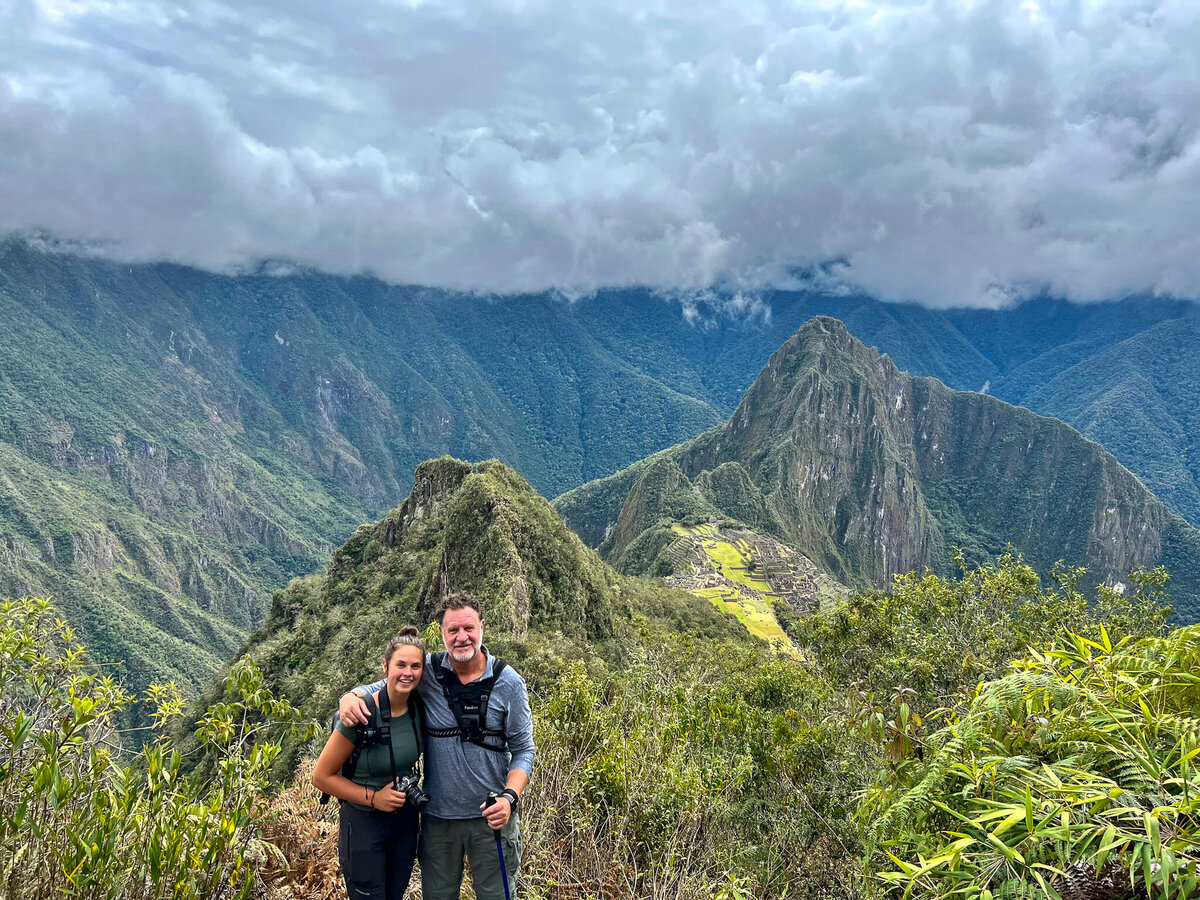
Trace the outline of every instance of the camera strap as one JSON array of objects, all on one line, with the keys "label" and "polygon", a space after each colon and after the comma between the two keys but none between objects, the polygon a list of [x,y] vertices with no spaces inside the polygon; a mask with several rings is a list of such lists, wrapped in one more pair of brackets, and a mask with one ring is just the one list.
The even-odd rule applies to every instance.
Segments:
[{"label": "camera strap", "polygon": [[391,738],[391,713],[390,700],[386,685],[378,693],[378,707],[381,721],[380,732],[380,740],[385,741],[387,746],[391,765],[392,784],[394,785],[397,779],[397,770],[394,751]]},{"label": "camera strap", "polygon": [[[380,735],[379,740],[385,740],[388,748],[392,773],[392,782],[395,783],[398,773],[394,749],[391,739],[391,713],[390,700],[386,686],[378,692],[379,699],[378,704],[380,716],[383,723],[379,730]],[[419,779],[421,775],[421,768],[420,761],[422,746],[419,729],[416,693],[410,694],[408,715],[413,733],[416,756],[413,771]]]}]

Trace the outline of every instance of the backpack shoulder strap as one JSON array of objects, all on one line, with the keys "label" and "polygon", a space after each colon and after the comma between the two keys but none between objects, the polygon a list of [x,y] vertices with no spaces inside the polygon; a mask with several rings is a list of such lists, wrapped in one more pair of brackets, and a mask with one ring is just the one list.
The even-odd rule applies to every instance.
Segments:
[{"label": "backpack shoulder strap", "polygon": [[[367,707],[370,718],[373,722],[379,717],[380,711],[379,705],[376,699],[377,694],[373,693],[368,693],[362,698]],[[366,725],[360,725],[355,728],[366,730]]]},{"label": "backpack shoulder strap", "polygon": [[354,771],[359,756],[371,737],[379,727],[377,721],[379,714],[379,709],[373,694],[366,694],[363,699],[368,711],[368,722],[358,724],[353,727],[355,735],[354,740],[354,749],[344,768],[343,774],[350,778]]},{"label": "backpack shoulder strap", "polygon": [[[354,736],[353,747],[349,756],[338,773],[347,778],[352,778],[356,770],[359,758],[371,735],[377,732],[377,728],[369,729],[366,723],[353,726]],[[379,709],[373,694],[367,694],[362,698],[368,709],[369,720],[373,724],[379,713]],[[320,804],[327,804],[330,798],[329,794],[321,793]],[[331,732],[338,720],[336,711],[331,718]]]},{"label": "backpack shoulder strap", "polygon": [[430,669],[433,676],[445,692],[448,688],[446,678],[447,672],[444,663],[447,655],[445,651],[436,651],[430,655]]}]

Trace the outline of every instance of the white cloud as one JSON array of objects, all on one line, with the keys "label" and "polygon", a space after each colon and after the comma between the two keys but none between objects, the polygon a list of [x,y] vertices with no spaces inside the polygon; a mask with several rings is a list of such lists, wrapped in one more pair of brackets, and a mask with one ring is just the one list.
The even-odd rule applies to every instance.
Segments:
[{"label": "white cloud", "polygon": [[1149,290],[1200,298],[1200,90],[1200,5],[1188,0],[1089,2],[746,2],[484,0],[318,3],[311,0],[153,4],[90,0],[9,0],[0,13],[0,231],[41,230],[126,259],[166,259],[223,270],[275,258],[336,272],[372,272],[389,280],[492,291],[559,289],[573,293],[607,285],[641,284],[685,293],[723,284],[745,289],[788,282],[795,269],[816,267],[872,294],[940,305],[1005,303],[1040,290],[1089,301]]}]

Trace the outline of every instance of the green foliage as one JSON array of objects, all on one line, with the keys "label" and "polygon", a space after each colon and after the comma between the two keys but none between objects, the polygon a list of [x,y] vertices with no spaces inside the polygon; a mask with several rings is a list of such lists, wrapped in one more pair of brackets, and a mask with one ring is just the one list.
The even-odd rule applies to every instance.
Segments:
[{"label": "green foliage", "polygon": [[1168,610],[1161,604],[1166,575],[1161,569],[1134,572],[1129,576],[1136,589],[1127,593],[1101,586],[1093,604],[1078,590],[1083,571],[1060,564],[1053,569],[1050,587],[1043,586],[1036,572],[1018,555],[1008,551],[992,564],[969,568],[959,555],[960,577],[951,580],[930,573],[896,576],[889,591],[860,592],[831,610],[786,621],[790,636],[813,657],[833,683],[846,687],[856,708],[855,721],[882,744],[894,764],[911,757],[923,733],[922,717],[972,692],[979,682],[999,677],[1027,648],[1043,646],[1072,632],[1095,638],[1103,627],[1116,638],[1161,634]]},{"label": "green foliage", "polygon": [[173,685],[151,687],[146,696],[156,736],[133,761],[123,759],[114,728],[115,716],[135,700],[108,678],[89,671],[73,632],[44,598],[0,602],[0,888],[6,897],[173,898],[180,900],[249,897],[255,886],[255,872],[266,850],[255,824],[264,807],[267,770],[278,751],[268,732],[298,726],[296,711],[267,692],[251,663],[235,667],[228,684],[229,698],[203,718],[199,736],[215,763],[216,777],[208,784],[182,775],[182,758],[161,727],[182,713],[182,701]]},{"label": "green foliage", "polygon": [[1078,893],[1098,879],[1109,877],[1151,897],[1188,897],[1200,890],[1200,820],[1197,816],[1200,776],[1194,762],[1200,751],[1200,626],[1189,626],[1161,638],[1113,641],[1106,628],[1094,640],[1077,635],[1017,663],[1017,671],[983,686],[970,702],[948,714],[950,723],[930,737],[927,762],[889,771],[864,798],[862,815],[868,818],[879,856],[884,894],[899,896],[987,898],[1033,889],[1037,896]]},{"label": "green foliage", "polygon": [[853,852],[857,839],[848,821],[856,771],[866,758],[864,747],[825,722],[831,700],[824,684],[793,661],[771,656],[764,648],[667,636],[650,629],[619,671],[578,659],[565,664],[553,686],[534,698],[538,775],[531,784],[528,840],[532,889],[548,888],[562,871],[599,884],[603,896],[686,898],[709,896],[851,896],[856,877]]}]

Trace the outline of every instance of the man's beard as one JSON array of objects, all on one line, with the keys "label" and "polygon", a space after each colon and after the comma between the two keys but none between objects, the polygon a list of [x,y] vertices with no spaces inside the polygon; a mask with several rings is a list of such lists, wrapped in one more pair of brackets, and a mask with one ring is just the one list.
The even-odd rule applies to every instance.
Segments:
[{"label": "man's beard", "polygon": [[464,663],[470,662],[475,658],[479,651],[479,645],[472,643],[465,647],[450,648],[449,652],[453,660],[457,662]]}]

